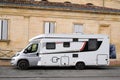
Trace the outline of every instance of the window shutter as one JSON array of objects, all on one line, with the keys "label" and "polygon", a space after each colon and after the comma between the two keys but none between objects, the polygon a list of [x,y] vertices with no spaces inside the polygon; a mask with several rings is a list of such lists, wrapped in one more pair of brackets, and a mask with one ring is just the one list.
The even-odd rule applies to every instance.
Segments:
[{"label": "window shutter", "polygon": [[2,34],[2,38],[3,40],[7,40],[8,36],[8,21],[7,20],[3,20],[3,27]]},{"label": "window shutter", "polygon": [[45,30],[45,34],[49,34],[50,30],[49,32],[49,22],[45,22],[45,27],[44,25],[45,29],[44,27]]},{"label": "window shutter", "polygon": [[55,25],[54,23],[50,23],[50,33],[54,33],[54,29]]},{"label": "window shutter", "polygon": [[44,25],[45,33],[45,34],[54,33],[55,27],[55,23],[53,22],[45,22],[45,27]]},{"label": "window shutter", "polygon": [[77,33],[83,33],[83,25],[79,24],[75,24],[74,27],[74,32]]},{"label": "window shutter", "polygon": [[0,20],[0,41],[2,38],[2,20]]}]

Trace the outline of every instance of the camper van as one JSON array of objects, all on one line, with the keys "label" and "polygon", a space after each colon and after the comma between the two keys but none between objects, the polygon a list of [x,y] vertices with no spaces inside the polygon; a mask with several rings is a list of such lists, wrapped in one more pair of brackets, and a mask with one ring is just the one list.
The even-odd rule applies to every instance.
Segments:
[{"label": "camper van", "polygon": [[87,66],[105,66],[109,65],[109,37],[105,35],[99,34],[41,34],[43,35],[39,35],[29,40],[29,43],[26,48],[24,48],[21,52],[17,52],[15,56],[12,58],[11,63],[13,65],[19,68],[20,69],[27,69],[28,67],[35,66],[58,66],[62,67],[69,66],[75,66],[77,70],[78,69],[84,69],[86,65]]}]

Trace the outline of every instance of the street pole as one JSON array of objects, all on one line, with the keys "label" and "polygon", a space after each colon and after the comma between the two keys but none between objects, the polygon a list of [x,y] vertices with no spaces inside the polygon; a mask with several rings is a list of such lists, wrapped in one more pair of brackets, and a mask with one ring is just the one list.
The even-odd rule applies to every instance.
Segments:
[{"label": "street pole", "polygon": [[103,0],[103,7],[105,7],[105,0]]}]

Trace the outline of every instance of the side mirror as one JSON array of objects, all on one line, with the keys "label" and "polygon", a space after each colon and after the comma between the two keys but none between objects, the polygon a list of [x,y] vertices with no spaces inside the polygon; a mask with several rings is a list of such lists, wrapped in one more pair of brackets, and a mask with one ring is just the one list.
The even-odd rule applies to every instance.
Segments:
[{"label": "side mirror", "polygon": [[39,56],[39,53],[35,54],[38,56]]},{"label": "side mirror", "polygon": [[24,53],[28,53],[28,50],[26,49],[25,48]]}]

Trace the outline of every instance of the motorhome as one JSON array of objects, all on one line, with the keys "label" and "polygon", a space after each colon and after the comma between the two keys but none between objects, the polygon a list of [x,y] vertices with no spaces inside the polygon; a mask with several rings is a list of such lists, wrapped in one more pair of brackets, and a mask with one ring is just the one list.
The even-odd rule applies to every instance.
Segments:
[{"label": "motorhome", "polygon": [[29,40],[29,43],[27,47],[20,52],[19,52],[12,58],[11,63],[11,64],[16,66],[20,69],[27,69],[28,67],[35,66],[59,66],[63,67],[68,66],[75,66],[77,70],[78,69],[84,69],[85,66],[105,66],[109,65],[109,37],[105,35],[99,34],[43,34],[32,38],[32,39]]}]

